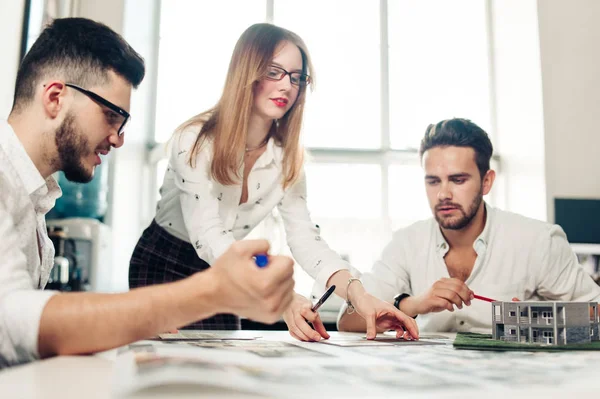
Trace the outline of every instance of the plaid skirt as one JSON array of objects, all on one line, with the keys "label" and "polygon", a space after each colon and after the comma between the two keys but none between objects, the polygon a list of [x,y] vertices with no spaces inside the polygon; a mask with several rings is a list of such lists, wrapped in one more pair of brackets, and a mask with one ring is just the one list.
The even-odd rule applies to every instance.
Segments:
[{"label": "plaid skirt", "polygon": [[[170,234],[153,220],[151,224],[143,233],[135,248],[130,262],[129,273],[129,287],[134,288],[180,280],[198,272],[208,269],[210,265],[200,258],[191,244],[175,237]],[[184,327],[182,329],[213,330],[240,330],[241,326],[239,317],[231,314],[218,314],[212,317],[198,321]]]}]

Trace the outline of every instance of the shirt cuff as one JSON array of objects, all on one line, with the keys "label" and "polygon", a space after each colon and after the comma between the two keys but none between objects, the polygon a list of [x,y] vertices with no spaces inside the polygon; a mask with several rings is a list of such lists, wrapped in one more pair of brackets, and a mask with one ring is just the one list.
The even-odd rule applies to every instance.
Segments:
[{"label": "shirt cuff", "polygon": [[42,312],[48,301],[51,297],[58,293],[57,291],[44,291],[22,290],[12,292],[5,295],[2,299],[2,305],[0,309],[0,334],[4,339],[0,344],[0,354],[9,365],[13,365],[28,362],[39,358],[38,345],[39,328]]}]

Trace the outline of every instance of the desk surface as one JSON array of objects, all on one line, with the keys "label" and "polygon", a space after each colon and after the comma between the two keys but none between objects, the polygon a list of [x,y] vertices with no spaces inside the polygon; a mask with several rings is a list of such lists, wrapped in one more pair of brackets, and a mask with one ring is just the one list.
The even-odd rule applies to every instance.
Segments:
[{"label": "desk surface", "polygon": [[[327,353],[322,357],[303,358],[306,366],[299,367],[291,355],[278,356],[264,355],[256,356],[254,351],[237,348],[215,349],[208,348],[192,349],[189,343],[157,344],[181,351],[199,350],[211,354],[208,359],[233,365],[247,359],[257,358],[253,366],[245,367],[245,372],[252,368],[253,377],[257,377],[257,370],[273,382],[289,388],[289,394],[270,390],[266,381],[263,395],[198,384],[175,384],[138,391],[127,397],[140,398],[247,398],[270,397],[390,397],[390,393],[416,398],[436,397],[453,398],[480,397],[484,389],[486,398],[542,397],[546,398],[565,397],[580,394],[590,398],[598,396],[597,380],[600,370],[600,352],[533,353],[529,352],[483,352],[454,349],[450,344],[454,334],[442,334],[448,338],[446,344],[428,345],[383,345],[344,347],[320,343],[299,343],[291,339],[286,331],[256,331],[254,343],[271,345],[275,342],[290,344],[304,349],[293,349],[303,357],[302,351]],[[115,350],[91,356],[58,357],[0,371],[0,390],[2,398],[112,398],[118,366],[124,357]],[[333,333],[330,341],[360,340],[363,334]],[[385,386],[389,393],[370,391],[367,396],[360,390],[371,385]]]}]

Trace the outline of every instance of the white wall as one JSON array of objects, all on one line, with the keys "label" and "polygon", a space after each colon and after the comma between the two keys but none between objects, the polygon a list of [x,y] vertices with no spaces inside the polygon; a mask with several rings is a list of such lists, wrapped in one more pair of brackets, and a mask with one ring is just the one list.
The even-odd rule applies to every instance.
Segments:
[{"label": "white wall", "polygon": [[22,25],[25,0],[0,0],[0,54],[2,54],[2,60],[0,63],[0,119],[6,119],[12,107],[15,80],[19,62]]},{"label": "white wall", "polygon": [[600,32],[600,0],[539,0],[538,5],[543,90],[545,136],[548,218],[553,221],[553,198],[558,197],[600,198],[600,122]]}]

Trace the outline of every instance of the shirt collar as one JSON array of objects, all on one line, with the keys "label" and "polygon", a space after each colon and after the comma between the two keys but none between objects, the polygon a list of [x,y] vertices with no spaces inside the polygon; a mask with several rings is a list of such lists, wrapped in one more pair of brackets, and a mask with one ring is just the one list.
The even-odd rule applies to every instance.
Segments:
[{"label": "shirt collar", "polygon": [[492,225],[494,218],[494,208],[485,202],[484,202],[486,213],[486,221],[484,229],[481,234],[477,238],[475,243],[480,242],[487,247],[490,240]]},{"label": "shirt collar", "polygon": [[62,192],[56,180],[52,175],[45,180],[27,153],[21,142],[8,122],[4,120],[0,120],[0,144],[6,153],[10,155],[9,159],[27,193],[34,203],[36,210],[45,211],[44,214],[51,209],[54,205],[55,200],[61,196]]},{"label": "shirt collar", "polygon": [[[483,230],[474,242],[473,247],[478,254],[480,253],[480,250],[485,250],[489,242],[494,216],[494,208],[490,207],[484,200],[484,204],[486,212],[486,220],[485,225]],[[440,250],[444,256],[450,248],[442,233],[438,223],[437,222],[433,225],[435,226],[436,248],[439,253]]]},{"label": "shirt collar", "polygon": [[62,191],[56,180],[53,176],[49,176],[45,181],[45,184],[40,187],[30,195],[36,211],[37,213],[45,215],[47,213],[54,207],[57,199],[62,196]]}]

